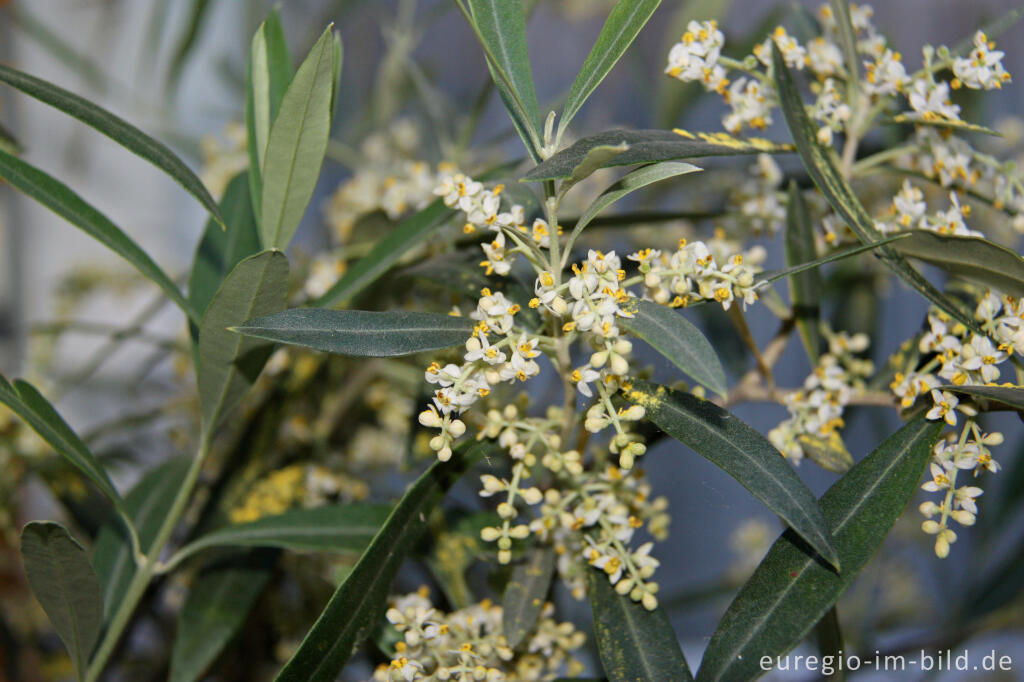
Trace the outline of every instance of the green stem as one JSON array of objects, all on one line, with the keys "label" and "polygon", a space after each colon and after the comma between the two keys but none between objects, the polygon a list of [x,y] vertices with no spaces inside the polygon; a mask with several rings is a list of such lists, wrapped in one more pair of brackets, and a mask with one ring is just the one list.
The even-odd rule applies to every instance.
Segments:
[{"label": "green stem", "polygon": [[118,606],[87,669],[84,682],[94,682],[98,679],[130,621],[135,609],[142,598],[158,565],[161,552],[169,540],[174,529],[186,509],[209,449],[210,436],[203,433],[198,451],[174,500],[153,542],[139,564],[122,600]]}]

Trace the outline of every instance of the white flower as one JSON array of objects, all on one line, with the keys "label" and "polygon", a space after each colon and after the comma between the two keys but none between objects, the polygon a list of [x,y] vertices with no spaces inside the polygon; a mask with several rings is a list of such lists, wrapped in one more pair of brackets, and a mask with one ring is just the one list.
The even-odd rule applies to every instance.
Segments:
[{"label": "white flower", "polygon": [[940,391],[932,388],[931,395],[934,405],[926,414],[926,418],[930,420],[944,419],[951,426],[955,426],[957,421],[956,410],[960,400],[954,395],[946,391]]},{"label": "white flower", "polygon": [[727,83],[724,69],[717,64],[724,41],[724,36],[714,21],[691,21],[679,42],[671,48],[665,73],[682,81],[700,81],[708,91],[723,91]]},{"label": "white flower", "polygon": [[908,98],[911,107],[915,113],[915,117],[928,121],[944,119],[956,121],[960,120],[960,107],[950,101],[949,85],[944,82],[937,83],[927,78],[920,78],[913,82]]},{"label": "white flower", "polygon": [[600,380],[600,373],[591,368],[588,364],[583,367],[574,370],[571,376],[572,381],[577,384],[577,390],[583,395],[588,398],[593,397],[593,392],[589,384],[594,382]]},{"label": "white flower", "polygon": [[730,132],[734,134],[740,132],[743,127],[747,126],[759,129],[763,129],[772,123],[771,110],[777,101],[777,96],[774,90],[766,87],[759,80],[742,77],[733,82],[729,89],[728,101],[732,111],[723,118],[723,126]]},{"label": "white flower", "polygon": [[953,71],[960,84],[973,89],[988,89],[1001,88],[1004,81],[1010,80],[1010,75],[1004,68],[1001,62],[1005,52],[994,50],[995,44],[989,40],[983,31],[978,31],[974,37],[974,48],[967,57],[961,57],[954,60]]},{"label": "white flower", "polygon": [[902,90],[909,80],[904,66],[901,61],[901,55],[887,48],[884,53],[877,57],[874,62],[865,62],[866,76],[864,86],[866,91],[871,94],[883,96],[892,94]]},{"label": "white flower", "polygon": [[834,43],[823,37],[817,37],[809,42],[807,48],[807,62],[810,69],[820,76],[831,76],[840,72],[843,64],[843,58],[840,48]]},{"label": "white flower", "polygon": [[892,207],[893,213],[897,215],[897,220],[900,226],[905,229],[914,229],[926,212],[926,204],[921,190],[914,186],[908,178],[903,183],[900,191],[893,198]]},{"label": "white flower", "polygon": [[772,58],[771,41],[774,40],[783,57],[787,67],[802,70],[807,60],[807,52],[794,37],[789,35],[783,26],[777,26],[771,36],[762,43],[754,46],[753,53],[764,66],[770,67]]}]

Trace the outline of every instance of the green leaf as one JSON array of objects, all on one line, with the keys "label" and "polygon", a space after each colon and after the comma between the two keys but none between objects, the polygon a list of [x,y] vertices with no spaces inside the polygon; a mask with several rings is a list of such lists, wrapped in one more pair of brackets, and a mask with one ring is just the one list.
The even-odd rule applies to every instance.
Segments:
[{"label": "green leaf", "polygon": [[692,133],[679,129],[674,131],[660,130],[612,130],[583,138],[537,165],[522,178],[522,182],[537,182],[568,177],[583,160],[591,149],[601,146],[628,145],[629,149],[608,161],[604,167],[634,165],[698,157],[766,153],[777,153],[793,151],[793,147],[758,138],[737,138],[724,133]]},{"label": "green leaf", "polygon": [[228,330],[250,318],[278,311],[286,306],[289,270],[287,259],[281,251],[263,251],[242,261],[232,270],[211,302],[202,320],[198,345],[198,384],[204,432],[208,435],[214,431],[221,420],[237,405],[254,382],[273,349],[272,345],[255,339],[248,339]]},{"label": "green leaf", "polygon": [[17,156],[23,153],[23,147],[14,136],[11,132],[1,125],[0,126],[0,151],[3,151],[9,154]]},{"label": "green leaf", "polygon": [[572,246],[585,227],[589,224],[603,211],[623,197],[637,190],[660,181],[681,175],[703,170],[689,163],[673,162],[662,162],[643,167],[629,173],[604,191],[587,209],[576,222],[572,232],[566,244],[565,257],[567,259]]},{"label": "green leaf", "polygon": [[276,7],[271,10],[266,19],[254,35],[250,49],[249,73],[251,93],[255,156],[260,170],[264,169],[264,161],[271,128],[288,87],[292,79],[292,62],[280,17],[279,11]]},{"label": "green leaf", "polygon": [[323,352],[362,357],[392,357],[445,348],[464,343],[473,331],[474,321],[468,318],[428,312],[375,312],[306,308],[288,310],[261,318],[251,319],[235,328],[237,332],[247,337],[307,347]]},{"label": "green leaf", "polygon": [[572,186],[585,179],[600,169],[616,157],[629,149],[628,144],[623,143],[616,145],[600,145],[589,149],[582,161],[575,167],[569,177],[564,180],[560,188],[560,194],[564,195]]},{"label": "green leaf", "polygon": [[198,44],[198,40],[209,17],[209,12],[213,4],[211,0],[193,0],[188,15],[188,21],[178,41],[173,53],[168,70],[167,81],[167,87],[172,90],[176,88],[189,58]]},{"label": "green leaf", "polygon": [[648,343],[677,367],[700,383],[724,397],[727,393],[725,373],[715,350],[701,331],[673,309],[645,300],[637,300],[633,318],[620,318],[621,325]]},{"label": "green leaf", "polygon": [[217,204],[198,177],[169,149],[131,124],[77,95],[45,81],[0,64],[0,80],[34,98],[59,110],[90,126],[133,153],[148,161],[172,178],[197,199],[216,218],[220,220]]},{"label": "green leaf", "polygon": [[881,246],[907,238],[909,233],[901,233],[870,243],[838,251],[828,256],[778,271],[762,274],[758,279],[758,284],[768,283],[803,272],[821,267],[823,265],[845,259],[877,248]]},{"label": "green leaf", "polygon": [[751,680],[765,673],[759,666],[760,657],[783,655],[797,645],[850,585],[881,543],[910,500],[941,431],[942,423],[918,419],[906,425],[855,466],[825,493],[820,503],[833,535],[843,569],[839,574],[789,529],[779,538],[725,613],[705,652],[697,678],[702,682],[716,680]]},{"label": "green leaf", "polygon": [[[820,345],[820,337],[818,327],[820,316],[820,298],[823,284],[820,272],[817,268],[801,271],[790,276],[789,285],[795,323],[800,334],[812,366],[817,367]],[[787,225],[785,237],[785,247],[786,265],[790,267],[817,260],[813,228],[807,206],[797,185],[794,181],[790,183],[787,207]]]},{"label": "green leaf", "polygon": [[273,573],[277,557],[277,552],[257,551],[237,553],[210,563],[195,576],[178,619],[177,631],[171,655],[169,682],[193,682],[199,678],[241,628],[254,604],[263,592]]},{"label": "green leaf", "polygon": [[964,132],[975,132],[998,137],[1002,137],[1001,133],[984,126],[964,121],[941,118],[930,119],[916,118],[906,114],[900,114],[892,117],[891,122],[897,124],[908,124],[918,126],[926,126],[935,127]]},{"label": "green leaf", "polygon": [[30,384],[22,380],[16,380],[12,385],[0,374],[0,402],[8,407],[23,420],[62,457],[80,471],[105,495],[118,507],[122,508],[123,502],[121,497],[110,480],[104,468],[85,444],[43,396]]},{"label": "green leaf", "polygon": [[[816,141],[816,128],[809,118],[792,75],[776,45],[772,42],[773,67],[778,88],[782,110],[804,165],[814,182],[838,216],[842,218],[864,244],[880,242],[881,233],[836,166],[831,149],[827,150]],[[977,333],[982,333],[971,314],[940,291],[926,279],[900,254],[888,245],[880,248],[883,262],[897,275],[931,302]]]},{"label": "green leaf", "polygon": [[[185,478],[190,462],[189,457],[175,457],[164,462],[145,473],[136,485],[125,495],[125,509],[138,533],[141,552],[149,553],[163,520]],[[120,604],[135,573],[136,565],[131,546],[121,522],[117,519],[109,519],[100,529],[93,544],[92,563],[102,585],[106,616],[111,616]]]},{"label": "green leaf", "polygon": [[174,283],[131,238],[105,216],[58,180],[12,155],[0,151],[0,177],[22,192],[29,196],[86,233],[128,261],[143,275],[158,285],[193,321],[199,317]]},{"label": "green leaf", "polygon": [[1024,297],[1024,260],[1014,251],[982,238],[970,236],[945,235],[929,230],[912,230],[906,239],[900,240],[891,247],[909,258],[915,258],[936,266],[953,275],[982,284],[1018,298]]},{"label": "green leaf", "polygon": [[[1024,17],[1024,5],[1013,8],[1002,15],[984,24],[981,29],[989,40],[993,40],[998,36],[1011,28]],[[951,54],[955,56],[966,56],[974,46],[973,42],[975,33],[973,30],[970,35],[955,44],[951,50]]]},{"label": "green leaf", "polygon": [[508,646],[514,649],[533,631],[544,605],[551,582],[555,564],[555,553],[551,546],[537,546],[529,550],[524,561],[516,565],[506,586],[502,601],[502,616],[503,632],[507,640]]},{"label": "green leaf", "polygon": [[1024,387],[1009,385],[946,385],[937,387],[941,390],[964,395],[981,400],[979,407],[985,411],[1002,410],[1018,411],[1024,414]]},{"label": "green leaf", "polygon": [[667,614],[660,607],[650,611],[627,596],[617,594],[603,572],[588,567],[586,574],[591,606],[593,612],[595,636],[604,673],[610,682],[636,682],[642,680],[672,680],[676,682],[692,681],[693,678]]},{"label": "green leaf", "polygon": [[344,583],[339,586],[296,652],[276,677],[279,682],[326,682],[335,680],[355,649],[369,634],[380,618],[385,606],[389,588],[405,555],[415,544],[426,528],[429,512],[438,504],[445,493],[469,466],[493,447],[486,443],[473,443],[457,449],[451,461],[445,463],[435,462],[419,478],[398,503]]},{"label": "green leaf", "polygon": [[[220,209],[225,221],[226,230],[213,220],[208,221],[194,257],[188,290],[189,300],[196,310],[203,314],[224,280],[234,267],[246,257],[260,251],[259,235],[250,197],[247,173],[242,173],[231,180],[221,201]],[[193,337],[198,339],[198,326],[194,326]]]},{"label": "green leaf", "polygon": [[321,36],[294,76],[282,100],[278,114],[270,130],[263,167],[261,209],[259,213],[262,244],[266,248],[286,248],[298,226],[315,189],[329,139],[334,67],[334,41],[330,26]]},{"label": "green leaf", "polygon": [[378,279],[408,251],[424,242],[442,226],[444,222],[452,213],[441,199],[437,199],[421,210],[404,219],[391,231],[376,243],[369,253],[347,270],[344,276],[319,298],[311,303],[317,306],[332,306],[347,302]]},{"label": "green leaf", "polygon": [[839,566],[839,558],[817,501],[780,452],[761,434],[724,409],[693,395],[641,382],[636,382],[625,394],[630,401],[646,408],[646,418],[671,436],[721,468],[762,501],[834,566]]},{"label": "green leaf", "polygon": [[529,58],[526,35],[526,14],[521,0],[468,0],[473,23],[479,32],[479,37],[488,56],[488,65],[503,102],[511,115],[513,122],[531,153],[536,153],[534,142],[540,142],[540,113]]},{"label": "green leaf", "polygon": [[860,61],[857,51],[857,40],[855,31],[853,27],[849,0],[830,0],[829,4],[835,21],[839,38],[839,42],[843,52],[846,71],[846,78],[850,91],[858,96],[860,67]]},{"label": "green leaf", "polygon": [[263,517],[251,522],[235,524],[215,530],[186,545],[174,556],[173,561],[178,564],[191,556],[213,547],[223,546],[272,547],[296,551],[361,554],[387,518],[391,508],[387,505],[367,504],[327,505],[315,508],[290,510],[281,514]]},{"label": "green leaf", "polygon": [[662,0],[619,0],[609,15],[591,51],[586,59],[573,84],[566,102],[559,125],[559,138],[580,108],[619,60],[658,7]]},{"label": "green leaf", "polygon": [[21,536],[21,551],[30,587],[68,651],[79,679],[85,671],[89,656],[98,639],[102,627],[103,599],[100,586],[83,547],[61,525],[51,522],[31,522],[24,527]]}]

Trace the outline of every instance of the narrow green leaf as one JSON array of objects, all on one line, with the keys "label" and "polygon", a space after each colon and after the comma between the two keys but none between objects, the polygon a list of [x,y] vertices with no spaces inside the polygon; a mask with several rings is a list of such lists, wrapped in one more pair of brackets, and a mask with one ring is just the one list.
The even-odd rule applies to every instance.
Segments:
[{"label": "narrow green leaf", "polygon": [[560,193],[564,195],[572,186],[585,179],[603,167],[613,159],[629,149],[628,144],[623,143],[616,145],[600,145],[589,149],[582,161],[575,167],[569,177],[564,180],[560,188]]},{"label": "narrow green leaf", "polygon": [[855,31],[853,27],[849,0],[830,0],[829,4],[838,30],[840,44],[843,52],[846,71],[846,80],[851,93],[857,93],[859,89],[860,60],[857,51],[857,40]]},{"label": "narrow green leaf", "polygon": [[[809,119],[794,79],[777,46],[772,42],[773,67],[778,88],[782,110],[804,165],[814,182],[833,209],[866,245],[880,241],[881,234],[867,212],[837,168],[831,150],[827,150],[816,141],[816,128]],[[888,245],[880,248],[883,261],[892,271],[931,302],[976,332],[982,333],[972,316],[957,303],[945,295],[920,274],[903,256]]]},{"label": "narrow green leaf", "polygon": [[721,468],[762,501],[834,566],[839,566],[839,558],[817,501],[780,452],[761,434],[724,409],[693,395],[641,382],[636,382],[625,394],[630,401],[645,408],[647,418],[668,434]]},{"label": "narrow green leaf", "polygon": [[571,247],[585,227],[593,221],[600,213],[619,200],[634,191],[663,180],[689,173],[701,171],[702,169],[689,163],[675,162],[662,162],[643,167],[629,173],[607,189],[592,203],[576,222],[572,232],[567,242],[566,253],[567,258]]},{"label": "narrow green leaf", "polygon": [[190,557],[207,549],[221,546],[272,547],[296,551],[361,554],[390,514],[390,506],[373,504],[350,504],[346,505],[327,505],[315,508],[290,510],[281,514],[263,517],[252,522],[235,524],[215,530],[186,545],[173,557],[176,564]]},{"label": "narrow green leaf", "polygon": [[118,507],[123,507],[122,498],[114,487],[101,463],[93,455],[85,444],[43,396],[31,384],[17,379],[12,385],[0,374],[0,402],[8,407],[23,420],[62,457],[75,467]]},{"label": "narrow green leaf", "polygon": [[102,626],[103,598],[98,580],[90,565],[85,550],[61,525],[51,522],[31,522],[24,527],[21,536],[21,551],[30,587],[68,651],[80,680],[84,674],[90,654],[98,639]]},{"label": "narrow green leaf", "polygon": [[762,274],[758,279],[758,284],[768,283],[803,272],[821,267],[823,265],[873,250],[881,246],[907,238],[909,233],[901,233],[867,244],[838,251],[828,256],[778,271]]},{"label": "narrow green leaf", "polygon": [[273,8],[253,37],[250,49],[249,73],[252,102],[254,145],[258,167],[262,171],[271,128],[286,91],[292,79],[292,63],[278,8]]},{"label": "narrow green leaf", "polygon": [[199,316],[174,283],[131,238],[105,216],[61,182],[14,156],[0,150],[0,176],[14,187],[42,204],[131,263],[139,272],[159,286],[193,321]]},{"label": "narrow green leaf", "polygon": [[[125,497],[125,509],[138,534],[141,551],[149,553],[164,518],[185,478],[190,462],[189,457],[174,457],[146,472]],[[111,519],[101,527],[93,544],[92,563],[102,585],[106,616],[110,617],[120,604],[134,575],[136,567],[132,549],[122,524],[118,519]]]},{"label": "narrow green leaf", "polygon": [[486,443],[474,443],[466,447],[460,447],[449,462],[432,464],[401,499],[345,581],[336,591],[296,652],[276,677],[279,682],[327,682],[335,680],[357,646],[366,639],[383,612],[389,588],[405,555],[414,545],[425,529],[429,513],[440,501],[444,494],[469,466],[493,446]]},{"label": "narrow green leaf", "polygon": [[177,631],[171,655],[169,682],[193,682],[201,678],[204,672],[241,628],[254,604],[263,592],[273,573],[277,557],[277,552],[256,550],[236,553],[210,563],[195,576],[178,619]]},{"label": "narrow green leaf", "polygon": [[437,199],[420,211],[404,219],[391,231],[376,243],[369,253],[347,270],[344,276],[319,298],[310,304],[317,306],[332,306],[348,302],[378,279],[409,250],[423,243],[442,226],[444,222],[452,213],[441,199]]},{"label": "narrow green leaf", "polygon": [[[820,336],[818,328],[820,317],[820,298],[823,284],[820,272],[817,268],[794,273],[789,279],[789,286],[794,318],[812,366],[817,366],[820,346]],[[790,183],[787,207],[787,225],[785,237],[785,249],[786,265],[791,268],[817,259],[813,228],[807,206],[795,181]]]},{"label": "narrow green leaf", "polygon": [[827,564],[791,530],[787,530],[777,541],[725,613],[705,652],[697,678],[702,682],[717,680],[751,680],[765,673],[759,663],[762,656],[776,657],[784,654],[796,646],[850,585],[884,539],[916,490],[918,482],[941,431],[942,423],[918,419],[906,425],[855,466],[824,494],[821,505],[836,543],[843,569],[838,573]]},{"label": "narrow green leaf", "polygon": [[377,312],[306,308],[289,310],[259,318],[251,319],[235,328],[242,336],[307,347],[323,352],[362,357],[389,357],[405,355],[463,344],[472,333],[474,321],[468,318],[428,312]]},{"label": "narrow green leaf", "polygon": [[232,270],[211,302],[202,320],[198,345],[198,383],[204,432],[210,435],[221,420],[237,405],[254,382],[273,349],[272,344],[243,337],[227,329],[253,317],[282,310],[286,303],[289,269],[287,259],[281,251],[263,251],[242,261]]},{"label": "narrow green leaf", "polygon": [[525,560],[514,567],[504,592],[502,603],[502,615],[503,631],[509,647],[516,648],[534,629],[545,602],[555,566],[555,553],[551,546],[537,546],[528,551]]},{"label": "narrow green leaf", "polygon": [[[468,0],[471,15],[483,41],[496,62],[491,69],[495,83],[515,123],[519,115],[512,101],[521,106],[525,120],[521,122],[536,140],[540,140],[540,113],[529,58],[526,35],[526,14],[521,0]],[[495,67],[508,78],[508,82],[493,72]]]},{"label": "narrow green leaf", "polygon": [[[208,221],[194,257],[188,290],[189,301],[200,314],[205,313],[206,309],[224,280],[234,267],[245,258],[260,250],[259,235],[250,197],[247,173],[242,173],[234,178],[228,185],[220,204],[220,209],[225,221],[226,230],[213,220]],[[193,325],[193,338],[198,339],[198,325]]]},{"label": "narrow green leaf", "polygon": [[975,132],[998,137],[1002,137],[1001,133],[981,125],[959,120],[955,120],[943,118],[928,118],[930,119],[918,118],[905,114],[900,114],[892,117],[891,122],[895,124],[908,124],[918,126],[926,126],[935,127],[964,132]]},{"label": "narrow green leaf", "polygon": [[23,147],[14,136],[13,134],[0,124],[0,151],[3,151],[11,155],[17,156],[23,153]]},{"label": "narrow green leaf", "polygon": [[0,64],[0,80],[34,98],[57,109],[95,129],[135,154],[148,161],[172,178],[197,199],[216,218],[220,220],[217,204],[198,177],[169,149],[131,124],[77,95],[45,81]]},{"label": "narrow green leaf", "polygon": [[662,0],[619,0],[609,15],[591,51],[586,59],[573,84],[566,102],[559,125],[559,132],[563,132],[577,112],[622,56],[648,21]]},{"label": "narrow green leaf", "polygon": [[586,574],[591,606],[593,613],[595,635],[603,671],[610,682],[629,682],[662,680],[678,682],[692,682],[693,678],[667,614],[660,607],[650,611],[626,596],[617,594],[602,571],[587,569]]},{"label": "narrow green leaf", "polygon": [[950,274],[988,286],[1015,297],[1024,297],[1024,260],[1014,251],[982,238],[970,236],[944,235],[930,230],[913,230],[908,233],[908,237],[894,244],[892,248],[908,257],[918,259],[939,267]]},{"label": "narrow green leaf", "polygon": [[168,70],[167,81],[168,88],[172,90],[176,88],[183,73],[185,65],[198,44],[198,41],[208,17],[213,4],[211,0],[193,0],[188,15],[188,20],[173,52]]},{"label": "narrow green leaf", "polygon": [[634,165],[699,157],[746,154],[791,152],[794,147],[758,138],[737,138],[724,133],[693,133],[679,129],[674,131],[660,130],[612,130],[583,138],[534,167],[522,178],[522,182],[535,182],[569,177],[594,147],[627,144],[629,149],[609,160],[603,167]]},{"label": "narrow green leaf", "polygon": [[937,387],[941,390],[968,396],[974,398],[981,399],[981,407],[990,410],[1015,410],[1024,414],[1024,387],[1011,385],[946,385]]},{"label": "narrow green leaf", "polygon": [[334,41],[330,26],[321,36],[295,74],[282,100],[278,114],[270,130],[263,167],[261,209],[259,214],[263,248],[286,248],[299,224],[315,189],[326,150],[329,136],[334,67]]},{"label": "narrow green leaf", "polygon": [[647,300],[637,300],[633,317],[620,319],[621,325],[648,343],[677,367],[698,382],[724,397],[728,391],[723,367],[713,347],[701,331],[673,309]]}]

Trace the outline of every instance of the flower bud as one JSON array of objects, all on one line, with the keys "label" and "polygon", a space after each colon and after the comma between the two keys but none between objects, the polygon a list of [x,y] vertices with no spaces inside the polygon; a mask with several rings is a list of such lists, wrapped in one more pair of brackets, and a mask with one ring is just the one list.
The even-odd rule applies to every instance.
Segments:
[{"label": "flower bud", "polygon": [[533,505],[540,503],[543,498],[543,493],[538,487],[532,487],[520,491],[523,498],[528,504]]},{"label": "flower bud", "polygon": [[461,437],[465,433],[466,429],[465,423],[458,419],[454,419],[449,425],[448,428],[448,432],[455,438]]},{"label": "flower bud", "polygon": [[480,535],[482,540],[486,542],[495,542],[500,536],[500,529],[496,527],[485,527],[481,529]]},{"label": "flower bud", "polygon": [[510,529],[509,534],[511,538],[518,539],[524,539],[528,537],[530,532],[529,526],[524,524],[520,524],[515,526]]},{"label": "flower bud", "polygon": [[590,365],[596,369],[603,367],[607,363],[609,356],[609,352],[605,350],[592,353],[590,360]]},{"label": "flower bud", "polygon": [[497,513],[504,519],[509,519],[515,517],[517,512],[514,506],[507,502],[503,502],[497,506]]},{"label": "flower bud", "polygon": [[610,369],[612,373],[618,376],[623,376],[629,372],[629,363],[622,355],[614,354],[610,358]]},{"label": "flower bud", "polygon": [[433,410],[428,409],[421,412],[418,417],[418,421],[422,426],[430,428],[437,428],[441,426],[441,421],[437,413]]}]

